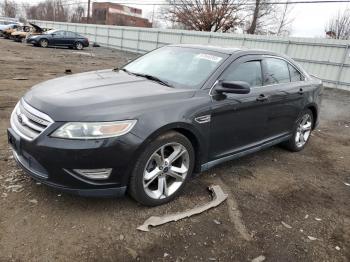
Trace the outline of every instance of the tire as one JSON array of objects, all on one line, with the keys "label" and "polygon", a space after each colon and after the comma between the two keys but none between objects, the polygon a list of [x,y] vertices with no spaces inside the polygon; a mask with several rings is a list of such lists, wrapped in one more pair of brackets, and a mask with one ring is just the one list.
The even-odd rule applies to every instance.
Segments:
[{"label": "tire", "polygon": [[308,109],[307,109],[302,112],[302,113],[296,122],[293,129],[293,134],[291,138],[287,141],[282,144],[284,147],[290,151],[294,152],[298,152],[304,149],[310,139],[312,130],[313,128],[314,119],[312,111]]},{"label": "tire", "polygon": [[[172,131],[160,136],[148,144],[137,160],[134,168],[130,177],[128,192],[131,197],[141,204],[148,206],[155,206],[164,204],[172,200],[178,196],[191,175],[193,170],[195,158],[194,150],[190,141],[183,135],[177,132]],[[171,161],[172,157],[176,161]],[[177,157],[173,156],[180,155]]]},{"label": "tire", "polygon": [[82,43],[80,42],[76,42],[74,45],[75,49],[78,50],[82,50],[84,47]]},{"label": "tire", "polygon": [[46,39],[42,39],[39,41],[39,45],[43,48],[47,48],[48,46],[48,40]]}]

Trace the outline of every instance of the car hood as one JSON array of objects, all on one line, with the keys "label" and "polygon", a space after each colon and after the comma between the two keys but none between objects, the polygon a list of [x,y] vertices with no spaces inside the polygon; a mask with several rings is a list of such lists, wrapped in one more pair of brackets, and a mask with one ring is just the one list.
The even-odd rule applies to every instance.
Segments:
[{"label": "car hood", "polygon": [[110,121],[124,119],[132,119],[149,110],[153,110],[160,106],[169,105],[181,100],[192,97],[195,92],[193,89],[186,89],[172,88],[144,78],[130,75],[122,71],[116,72],[110,69],[77,74],[56,78],[39,84],[33,87],[24,97],[27,103],[39,110],[47,114],[55,121]]},{"label": "car hood", "polygon": [[43,29],[37,25],[32,23],[28,23],[34,28],[35,28],[36,32],[41,33],[39,32],[43,32]]}]

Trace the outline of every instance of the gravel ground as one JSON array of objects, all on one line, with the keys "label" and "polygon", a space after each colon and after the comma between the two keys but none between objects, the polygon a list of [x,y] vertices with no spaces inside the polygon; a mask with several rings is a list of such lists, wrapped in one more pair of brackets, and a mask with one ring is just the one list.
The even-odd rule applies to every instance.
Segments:
[{"label": "gravel ground", "polygon": [[[171,203],[155,208],[142,207],[127,197],[119,199],[92,199],[68,195],[38,184],[27,176],[16,166],[7,143],[6,131],[11,111],[18,100],[33,84],[65,74],[65,69],[71,69],[74,73],[115,67],[134,57],[134,54],[101,48],[87,49],[79,53],[68,49],[36,48],[0,38],[0,257],[0,261],[157,261],[249,261],[260,256],[268,261],[350,261],[350,92],[325,89],[322,104],[321,124],[313,133],[310,143],[301,153],[289,153],[278,146],[216,167],[191,180],[186,187],[183,195]],[[196,216],[154,228],[148,233],[136,231],[137,226],[150,216],[180,211],[210,200],[207,189],[210,184],[220,184],[229,195],[228,200],[218,207]],[[14,78],[26,78],[26,80],[14,80]]]}]

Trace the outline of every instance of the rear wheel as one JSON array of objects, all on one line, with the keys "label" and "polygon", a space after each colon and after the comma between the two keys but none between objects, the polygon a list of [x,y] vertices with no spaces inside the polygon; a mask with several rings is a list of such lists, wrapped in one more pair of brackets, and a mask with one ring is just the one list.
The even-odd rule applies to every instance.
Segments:
[{"label": "rear wheel", "polygon": [[129,194],[137,201],[145,205],[152,206],[160,205],[168,202],[178,196],[191,174],[194,166],[194,151],[191,142],[184,136],[176,132],[170,132],[159,137],[149,144],[145,150],[140,156],[135,165],[129,184]]},{"label": "rear wheel", "polygon": [[301,151],[306,145],[311,135],[313,122],[313,115],[311,111],[312,110],[306,109],[308,110],[304,110],[297,122],[295,124],[293,134],[291,138],[283,144],[288,150],[295,152]]},{"label": "rear wheel", "polygon": [[83,48],[83,44],[80,42],[76,42],[75,45],[75,49],[80,50],[84,49]]},{"label": "rear wheel", "polygon": [[48,46],[48,40],[46,39],[41,39],[39,43],[40,46],[44,48],[47,48]]}]

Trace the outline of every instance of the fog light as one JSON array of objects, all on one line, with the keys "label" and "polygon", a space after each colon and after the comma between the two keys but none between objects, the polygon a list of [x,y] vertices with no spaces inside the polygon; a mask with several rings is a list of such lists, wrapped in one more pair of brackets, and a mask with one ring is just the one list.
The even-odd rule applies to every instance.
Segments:
[{"label": "fog light", "polygon": [[110,175],[112,171],[112,168],[107,168],[103,169],[74,169],[72,170],[82,176],[89,178],[89,179],[100,180],[109,178]]}]

